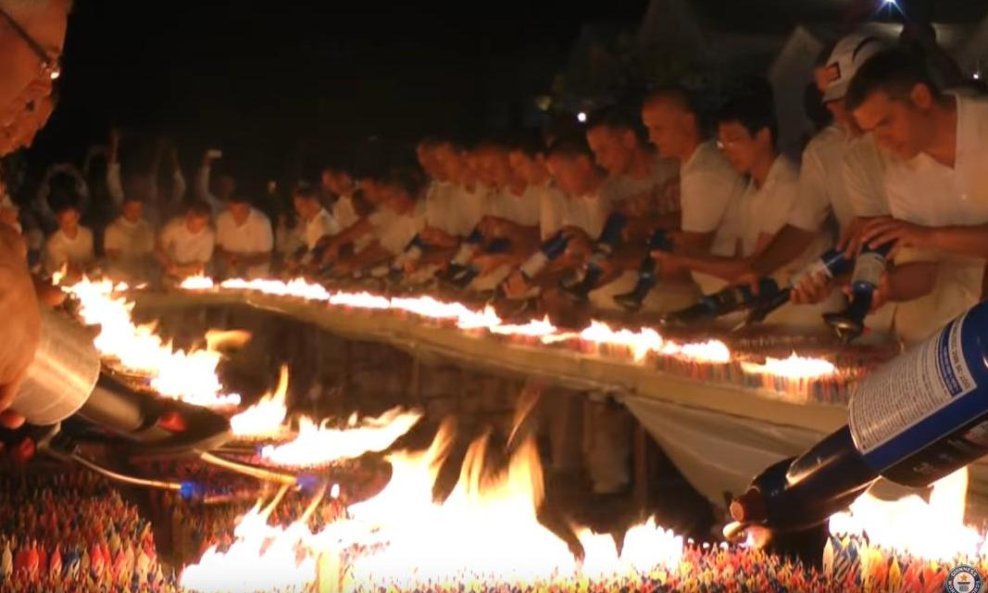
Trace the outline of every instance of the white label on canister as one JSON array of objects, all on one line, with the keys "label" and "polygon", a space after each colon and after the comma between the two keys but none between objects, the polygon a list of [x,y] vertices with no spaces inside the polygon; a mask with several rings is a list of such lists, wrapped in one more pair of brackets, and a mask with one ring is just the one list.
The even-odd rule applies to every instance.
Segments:
[{"label": "white label on canister", "polygon": [[935,337],[913,348],[869,375],[862,381],[851,400],[849,408],[849,426],[854,441],[861,453],[868,454],[948,405],[956,398],[973,392],[977,386],[963,355],[961,336],[964,317],[951,323]]},{"label": "white label on canister", "polygon": [[808,279],[818,275],[822,275],[827,278],[832,278],[832,274],[824,261],[818,259],[800,270],[790,278],[789,285],[795,287]]},{"label": "white label on canister", "polygon": [[526,278],[532,279],[537,275],[545,268],[549,261],[548,258],[542,251],[538,251],[529,258],[520,268],[520,270]]},{"label": "white label on canister", "polygon": [[860,254],[856,260],[852,280],[853,283],[865,283],[877,286],[886,270],[887,263],[885,257],[876,252],[868,252]]}]

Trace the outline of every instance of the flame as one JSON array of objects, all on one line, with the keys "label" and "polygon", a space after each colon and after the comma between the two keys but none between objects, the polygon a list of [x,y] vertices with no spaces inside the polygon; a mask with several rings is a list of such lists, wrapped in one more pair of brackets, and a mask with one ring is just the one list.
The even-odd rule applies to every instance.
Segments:
[{"label": "flame", "polygon": [[298,435],[293,440],[285,444],[265,446],[261,452],[262,458],[272,464],[291,467],[306,467],[323,465],[340,460],[354,459],[368,452],[379,452],[388,448],[400,437],[408,432],[422,417],[421,411],[405,411],[395,407],[376,418],[358,419],[354,413],[344,428],[327,427],[325,422],[319,424],[306,417],[300,418]]},{"label": "flame", "polygon": [[231,430],[234,435],[242,437],[257,437],[277,435],[281,433],[288,413],[286,398],[288,386],[288,367],[283,365],[280,370],[279,381],[274,393],[266,394],[254,405],[237,414],[230,419]]},{"label": "flame", "polygon": [[[731,362],[731,352],[725,343],[716,340],[698,343],[678,343],[666,340],[654,329],[642,328],[636,331],[625,329],[614,330],[606,324],[596,321],[580,332],[563,331],[553,325],[547,318],[522,324],[505,324],[490,306],[475,311],[460,303],[447,303],[428,296],[390,298],[365,292],[356,293],[332,292],[321,285],[298,279],[288,281],[231,279],[224,281],[218,286],[224,289],[253,291],[275,296],[289,296],[351,308],[399,312],[429,319],[448,321],[465,330],[486,330],[492,334],[512,337],[537,338],[543,343],[550,344],[576,339],[589,343],[625,348],[636,362],[641,362],[651,353],[662,356],[671,356],[690,361],[720,364]],[[182,284],[182,289],[201,290],[215,288],[211,280],[193,277]]]},{"label": "flame", "polygon": [[792,353],[787,359],[767,358],[764,364],[760,364],[744,361],[740,364],[745,371],[754,374],[765,374],[794,379],[814,379],[832,376],[837,373],[837,367],[831,362],[823,359],[799,357],[796,353]]},{"label": "flame", "polygon": [[242,348],[251,338],[250,332],[243,330],[210,330],[205,333],[205,338],[207,345],[207,350],[216,351],[226,348]]},{"label": "flame", "polygon": [[[426,452],[397,452],[386,457],[392,468],[392,478],[382,491],[371,499],[349,506],[346,518],[331,524],[317,534],[300,527],[301,521],[284,530],[266,525],[257,507],[237,526],[235,544],[226,553],[212,549],[196,564],[186,569],[181,578],[182,586],[197,591],[260,591],[262,586],[303,588],[314,583],[316,591],[428,589],[430,583],[485,582],[528,584],[633,571],[643,573],[656,567],[677,568],[683,556],[683,538],[657,526],[653,519],[627,531],[620,554],[611,536],[580,529],[577,536],[584,548],[584,560],[578,561],[565,542],[539,523],[536,513],[543,497],[542,472],[534,440],[525,439],[499,472],[484,461],[490,456],[491,440],[487,434],[470,444],[456,486],[444,502],[433,501],[433,486],[440,468],[448,457],[453,439],[452,425],[444,423]],[[263,585],[250,580],[248,574],[265,571]]]},{"label": "flame", "polygon": [[61,287],[76,298],[79,304],[78,314],[84,324],[100,327],[94,343],[105,359],[113,360],[122,371],[147,377],[151,388],[164,397],[182,400],[195,405],[214,407],[237,406],[240,402],[240,395],[226,393],[218,378],[216,371],[223,355],[212,349],[184,351],[174,348],[159,336],[153,324],[137,325],[131,315],[134,304],[119,294],[129,289],[125,283],[114,284],[108,280],[95,281],[84,278],[74,284]]},{"label": "flame", "polygon": [[893,501],[884,501],[866,493],[853,503],[847,512],[838,513],[830,518],[829,531],[836,536],[851,535],[863,537],[873,546],[932,560],[947,561],[958,558],[975,558],[988,556],[988,542],[978,529],[965,525],[964,520],[968,482],[968,469],[963,468],[934,483],[928,501],[917,495],[912,495]]}]

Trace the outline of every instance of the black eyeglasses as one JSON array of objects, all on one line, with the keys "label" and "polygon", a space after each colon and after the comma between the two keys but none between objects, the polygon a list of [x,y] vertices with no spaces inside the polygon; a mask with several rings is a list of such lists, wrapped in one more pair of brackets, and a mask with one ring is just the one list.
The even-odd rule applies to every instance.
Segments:
[{"label": "black eyeglasses", "polygon": [[7,22],[17,34],[32,50],[37,56],[41,63],[41,76],[46,77],[51,80],[55,80],[59,78],[61,74],[61,65],[58,58],[54,58],[32,37],[27,32],[15,19],[2,9],[0,9],[0,18]]}]

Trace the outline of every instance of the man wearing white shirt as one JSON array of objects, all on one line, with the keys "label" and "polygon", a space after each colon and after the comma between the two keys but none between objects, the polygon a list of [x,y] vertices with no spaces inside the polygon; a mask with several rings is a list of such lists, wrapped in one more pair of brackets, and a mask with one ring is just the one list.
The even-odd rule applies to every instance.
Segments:
[{"label": "man wearing white shirt", "polygon": [[290,269],[309,268],[318,264],[319,247],[340,233],[341,229],[335,220],[325,209],[322,204],[317,191],[313,187],[304,186],[296,189],[293,194],[293,203],[299,218],[300,234],[304,242],[304,250],[300,250],[289,267]]},{"label": "man wearing white shirt", "polygon": [[370,240],[351,256],[339,258],[333,265],[333,271],[335,275],[343,276],[358,273],[393,258],[401,253],[409,242],[425,227],[425,206],[418,198],[422,188],[422,183],[417,173],[409,171],[396,171],[383,181],[381,188],[383,199],[380,209],[368,217],[359,234],[354,233],[352,240],[366,235]]},{"label": "man wearing white shirt", "polygon": [[60,203],[56,202],[53,207],[59,228],[48,238],[45,247],[45,268],[50,275],[65,268],[69,278],[79,278],[95,261],[92,232],[79,224],[80,213],[78,205],[73,200],[66,200]]},{"label": "man wearing white shirt", "polygon": [[235,194],[227,200],[227,208],[216,220],[216,242],[219,259],[226,277],[242,277],[251,279],[268,277],[270,271],[270,263],[273,247],[273,235],[270,220],[262,213],[251,205],[245,197]]},{"label": "man wearing white shirt", "polygon": [[900,302],[896,316],[896,331],[906,343],[920,341],[975,304],[982,296],[985,262],[988,257],[988,143],[988,103],[983,99],[943,94],[920,61],[907,54],[890,50],[874,58],[857,73],[848,92],[848,106],[861,129],[872,133],[882,149],[896,158],[888,165],[885,183],[892,218],[872,221],[862,234],[863,241],[873,246],[895,243],[890,257],[897,263],[888,273],[882,296]]},{"label": "man wearing white shirt", "polygon": [[[677,88],[654,90],[643,103],[642,118],[650,138],[662,157],[672,159],[680,163],[680,229],[672,246],[675,252],[686,256],[727,255],[732,254],[732,246],[718,239],[717,231],[722,225],[730,202],[745,189],[744,180],[731,166],[713,141],[705,140],[699,115],[688,92]],[[670,265],[661,268],[658,273],[664,286],[662,293],[675,294],[677,302],[695,296],[694,280],[705,293],[719,290],[725,283],[709,275],[695,273],[691,279],[685,269]],[[651,291],[647,275],[643,273],[632,292],[613,297],[619,305],[629,310],[638,310]]]},{"label": "man wearing white shirt", "polygon": [[350,174],[343,170],[329,167],[322,169],[320,179],[324,205],[328,210],[341,228],[346,228],[357,222],[359,217],[354,201],[354,194],[356,190],[356,185]]},{"label": "man wearing white shirt", "polygon": [[121,216],[108,225],[104,232],[104,248],[108,264],[108,273],[122,280],[131,281],[139,281],[145,279],[149,271],[148,267],[154,251],[155,243],[154,231],[149,223],[143,218],[143,204],[138,198],[124,198]]},{"label": "man wearing white shirt", "polygon": [[187,206],[184,216],[171,220],[159,233],[156,257],[164,270],[168,278],[175,282],[190,276],[207,273],[215,247],[215,233],[209,225],[212,211],[208,204],[201,202],[193,202]]},{"label": "man wearing white shirt", "polygon": [[[717,115],[718,142],[733,168],[748,179],[744,192],[735,196],[718,231],[718,239],[733,248],[730,255],[686,255],[659,251],[655,254],[662,266],[673,265],[731,280],[729,275],[723,273],[723,268],[738,259],[757,257],[769,244],[786,222],[799,193],[799,172],[797,166],[777,149],[777,123],[771,86],[764,79],[754,79],[740,86]],[[821,325],[822,311],[785,307],[773,314],[770,320],[813,327]],[[810,260],[803,256],[804,264]]]}]

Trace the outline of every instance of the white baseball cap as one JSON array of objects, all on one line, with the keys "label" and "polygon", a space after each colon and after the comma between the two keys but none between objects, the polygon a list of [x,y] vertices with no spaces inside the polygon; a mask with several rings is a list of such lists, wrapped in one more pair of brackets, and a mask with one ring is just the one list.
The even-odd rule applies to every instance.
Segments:
[{"label": "white baseball cap", "polygon": [[835,46],[826,64],[825,78],[827,82],[823,95],[823,101],[828,102],[843,99],[846,94],[851,81],[858,70],[872,57],[886,48],[885,44],[876,37],[864,34],[851,34],[841,39]]}]

